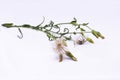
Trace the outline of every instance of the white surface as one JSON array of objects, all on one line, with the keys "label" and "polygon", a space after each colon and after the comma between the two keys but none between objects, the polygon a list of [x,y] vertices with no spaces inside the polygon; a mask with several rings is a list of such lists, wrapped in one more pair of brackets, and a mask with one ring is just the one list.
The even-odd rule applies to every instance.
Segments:
[{"label": "white surface", "polygon": [[[73,16],[77,18],[79,22],[89,22],[91,27],[92,25],[94,29],[96,29],[101,32],[106,36],[106,40],[99,40],[95,39],[95,43],[94,45],[88,44],[82,45],[84,46],[69,47],[74,54],[78,59],[78,63],[70,60],[64,59],[63,63],[59,63],[57,59],[57,55],[53,52],[52,45],[48,40],[46,36],[42,33],[34,31],[27,29],[22,29],[24,35],[24,39],[20,40],[16,37],[17,33],[19,36],[17,29],[7,29],[0,26],[0,80],[68,80],[104,80],[120,80],[120,48],[120,36],[119,38],[120,30],[120,0],[0,0],[0,24],[7,22],[14,22],[15,24],[19,24],[30,23],[31,25],[35,25],[39,24],[42,20],[42,16],[46,16],[46,22],[50,20],[52,20],[56,22],[63,22],[72,20]],[[69,42],[68,42],[70,46],[73,46],[73,44]]]}]

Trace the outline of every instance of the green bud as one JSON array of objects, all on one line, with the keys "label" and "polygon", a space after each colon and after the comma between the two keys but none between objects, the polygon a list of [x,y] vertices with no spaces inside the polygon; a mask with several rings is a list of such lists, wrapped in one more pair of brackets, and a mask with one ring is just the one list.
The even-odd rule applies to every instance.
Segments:
[{"label": "green bud", "polygon": [[1,25],[5,27],[7,28],[9,28],[13,27],[13,23],[5,23]]},{"label": "green bud", "polygon": [[97,38],[99,38],[98,32],[94,30],[92,30],[92,34]]},{"label": "green bud", "polygon": [[99,32],[97,32],[98,36],[103,39],[106,38]]},{"label": "green bud", "polygon": [[87,41],[91,43],[95,43],[94,42],[91,38],[86,38]]},{"label": "green bud", "polygon": [[73,56],[71,52],[67,51],[65,51],[66,55],[72,59],[72,60],[77,61],[77,58]]}]

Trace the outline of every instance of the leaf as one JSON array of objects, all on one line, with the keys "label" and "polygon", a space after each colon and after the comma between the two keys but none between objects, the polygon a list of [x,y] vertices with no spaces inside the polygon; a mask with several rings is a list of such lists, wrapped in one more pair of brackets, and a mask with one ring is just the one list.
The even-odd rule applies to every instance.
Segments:
[{"label": "leaf", "polygon": [[5,23],[1,25],[5,27],[7,28],[9,28],[13,27],[13,23]]},{"label": "leaf", "polygon": [[94,42],[91,38],[86,38],[87,41],[91,43],[95,43]]},{"label": "leaf", "polygon": [[50,22],[49,26],[52,27],[53,27],[54,23],[55,22],[51,21]]},{"label": "leaf", "polygon": [[83,23],[82,26],[86,26],[90,23]]},{"label": "leaf", "polygon": [[87,31],[85,29],[81,28],[79,29],[82,31]]},{"label": "leaf", "polygon": [[78,26],[77,21],[77,19],[75,17],[74,20],[69,23],[73,24],[71,25]]},{"label": "leaf", "polygon": [[47,37],[48,37],[50,41],[53,41],[56,37],[50,33],[47,33]]},{"label": "leaf", "polygon": [[67,40],[71,40],[73,38],[71,36],[67,37],[65,36],[63,37]]}]

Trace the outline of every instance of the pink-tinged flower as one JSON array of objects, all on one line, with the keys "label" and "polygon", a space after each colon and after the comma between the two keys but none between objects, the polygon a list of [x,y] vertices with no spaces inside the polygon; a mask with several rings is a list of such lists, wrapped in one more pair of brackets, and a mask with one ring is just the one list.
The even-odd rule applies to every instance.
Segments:
[{"label": "pink-tinged flower", "polygon": [[84,37],[80,36],[75,40],[74,41],[74,45],[79,44],[77,45],[81,45],[85,43],[86,41]]},{"label": "pink-tinged flower", "polygon": [[67,44],[64,39],[60,38],[59,38],[55,40],[55,51],[58,53],[59,57],[59,61],[60,63],[63,59],[63,54],[64,54],[71,58],[72,60],[77,61],[77,59],[73,56],[71,52],[67,50]]}]

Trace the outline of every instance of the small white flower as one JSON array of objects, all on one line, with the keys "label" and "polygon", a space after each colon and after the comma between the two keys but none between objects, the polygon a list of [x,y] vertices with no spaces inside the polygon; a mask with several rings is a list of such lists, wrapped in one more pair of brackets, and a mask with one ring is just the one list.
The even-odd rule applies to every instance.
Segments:
[{"label": "small white flower", "polygon": [[63,55],[65,52],[65,48],[66,50],[67,45],[65,41],[66,40],[64,40],[60,38],[59,38],[55,40],[55,45],[54,50],[55,48],[56,53],[58,53],[59,57],[59,61],[60,63],[63,59]]},{"label": "small white flower", "polygon": [[65,54],[73,60],[76,61],[78,60],[72,55],[72,53],[67,50],[67,44],[64,39],[60,38],[59,38],[55,40],[55,48],[54,48],[57,53],[58,53],[59,57],[59,61],[60,63],[63,59],[63,54]]}]

